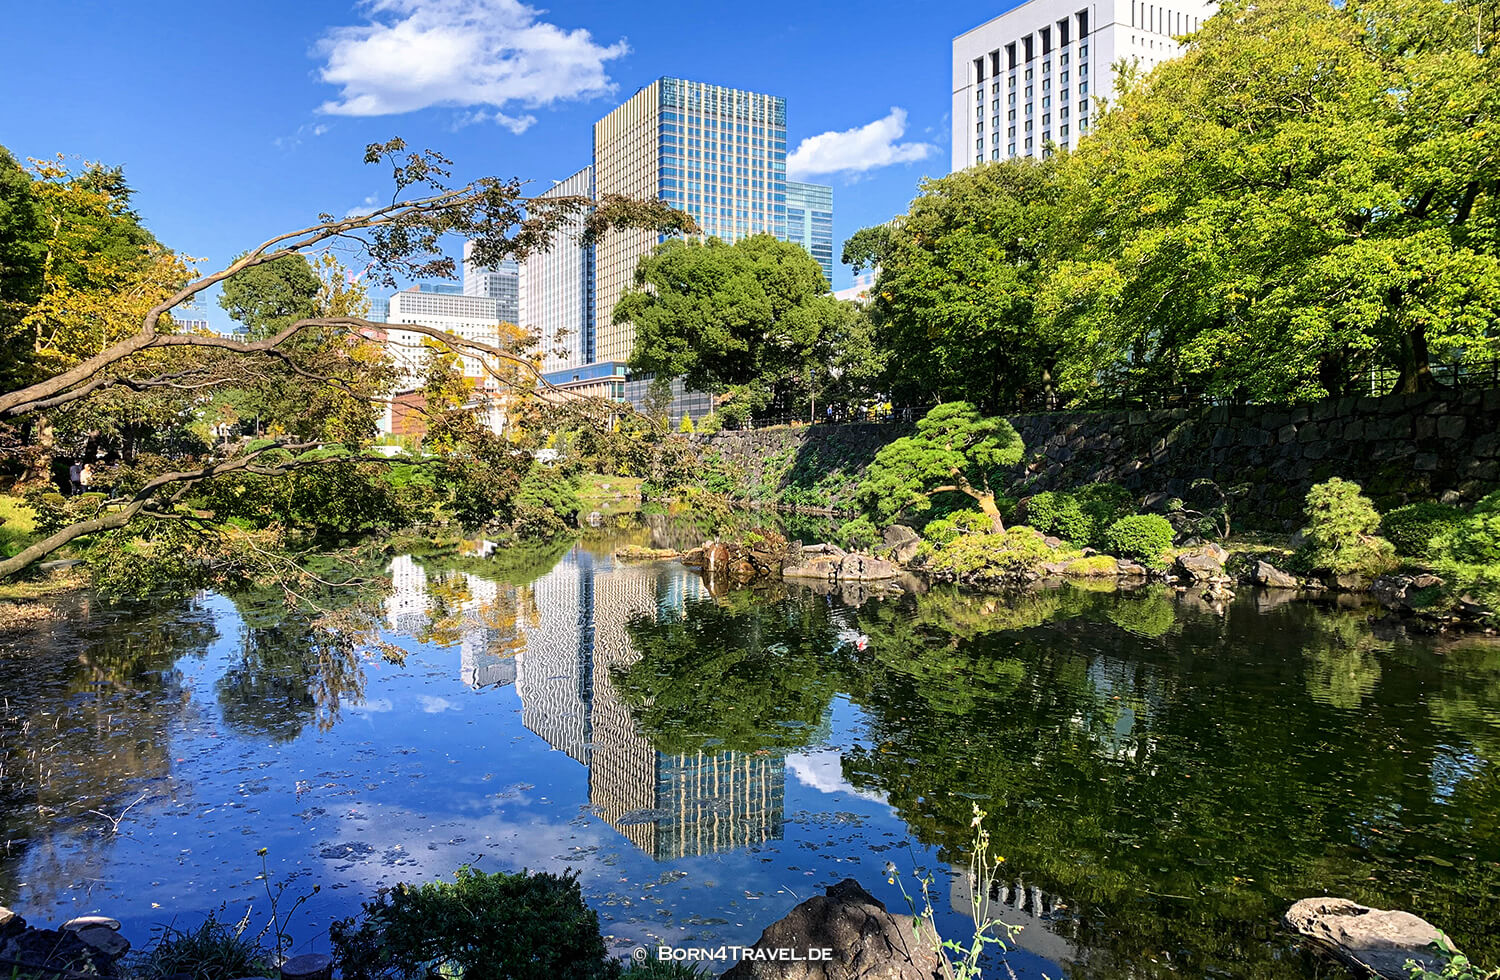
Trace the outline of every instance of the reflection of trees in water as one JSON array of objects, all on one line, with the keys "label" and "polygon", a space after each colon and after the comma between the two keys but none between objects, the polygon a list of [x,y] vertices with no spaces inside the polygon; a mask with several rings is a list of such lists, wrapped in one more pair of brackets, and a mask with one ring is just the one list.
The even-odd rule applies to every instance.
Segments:
[{"label": "reflection of trees in water", "polygon": [[0,709],[0,834],[8,844],[0,851],[0,895],[15,898],[23,865],[29,902],[50,903],[69,890],[87,891],[91,870],[101,865],[100,853],[110,846],[105,821],[89,809],[116,814],[143,793],[160,793],[170,773],[169,731],[188,706],[189,694],[174,666],[179,657],[204,651],[217,637],[211,614],[193,602],[172,600],[146,612],[129,615],[96,609],[86,619],[68,624],[36,648],[0,655],[0,689],[5,692],[5,707]]},{"label": "reflection of trees in water", "polygon": [[[1249,976],[1282,975],[1275,918],[1293,899],[1332,889],[1364,901],[1426,913],[1493,957],[1500,927],[1499,785],[1493,764],[1465,769],[1442,744],[1452,738],[1429,724],[1422,693],[1444,676],[1464,693],[1455,698],[1455,722],[1493,733],[1496,727],[1473,707],[1473,689],[1425,653],[1383,658],[1358,620],[1297,604],[1264,616],[1239,606],[1225,619],[1177,602],[1176,626],[1162,629],[1171,596],[1057,595],[995,607],[995,599],[936,594],[860,609],[859,626],[870,638],[848,678],[869,719],[869,743],[845,756],[845,775],[855,786],[881,791],[919,837],[957,864],[969,839],[969,795],[984,796],[997,844],[1015,873],[1071,900],[1076,917],[1059,927],[1091,952],[1073,976],[1166,975],[1187,965],[1195,975],[1218,968]],[[1329,681],[1330,661],[1353,680]],[[1448,774],[1454,789],[1437,785],[1434,766]],[[1339,697],[1361,712],[1330,712]]]},{"label": "reflection of trees in water", "polygon": [[705,749],[750,751],[801,747],[812,739],[838,687],[837,657],[840,643],[827,601],[761,603],[737,593],[723,600],[688,602],[680,612],[635,616],[626,624],[631,644],[640,659],[612,673],[613,684],[641,731],[658,751],[674,753]]}]

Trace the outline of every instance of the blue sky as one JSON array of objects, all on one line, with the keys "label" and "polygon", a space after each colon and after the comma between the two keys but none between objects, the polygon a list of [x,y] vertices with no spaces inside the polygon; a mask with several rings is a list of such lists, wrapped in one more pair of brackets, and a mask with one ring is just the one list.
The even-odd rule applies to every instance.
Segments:
[{"label": "blue sky", "polygon": [[[341,214],[389,190],[379,171],[360,162],[364,144],[399,134],[411,144],[439,149],[457,162],[456,177],[519,176],[543,188],[589,162],[591,123],[655,77],[668,74],[786,96],[789,151],[818,136],[798,157],[806,178],[835,186],[836,253],[849,233],[904,210],[922,176],[947,173],[951,37],[1015,5],[1007,0],[988,6],[946,0],[912,3],[738,5],[697,2],[572,2],[530,8],[514,0],[304,0],[300,2],[60,2],[11,5],[0,72],[0,142],[19,158],[66,155],[124,166],[148,226],[168,245],[212,265],[277,232],[310,223],[321,210]],[[210,319],[228,324],[215,304],[209,304]],[[834,285],[847,285],[849,270],[840,268]]]}]

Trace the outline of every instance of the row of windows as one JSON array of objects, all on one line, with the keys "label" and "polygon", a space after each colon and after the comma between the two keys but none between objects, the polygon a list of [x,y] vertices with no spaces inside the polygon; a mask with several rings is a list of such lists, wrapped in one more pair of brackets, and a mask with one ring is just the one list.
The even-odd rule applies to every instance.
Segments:
[{"label": "row of windows", "polygon": [[[1065,17],[1053,23],[1004,46],[1003,53],[1005,69],[1013,70],[1021,63],[1028,63],[1034,60],[1038,53],[1044,56],[1052,52],[1055,38],[1057,47],[1066,47],[1072,40],[1070,29],[1076,26],[1077,38],[1082,39],[1089,35],[1089,16],[1087,10],[1081,10],[1070,17]],[[1002,50],[998,49],[974,60],[975,82],[983,82],[986,77],[985,71],[987,62],[991,76],[998,76],[1002,70]]]},{"label": "row of windows", "polygon": [[[1071,132],[1069,123],[1061,123],[1058,128],[1058,140],[1065,142],[1069,140]],[[1011,140],[1007,145],[1007,155],[1015,156],[1017,152],[1017,144],[1014,140],[1015,134],[1014,127],[1011,127],[1010,134]],[[975,140],[976,163],[983,163],[984,144],[982,140]],[[991,160],[1001,159],[1000,155],[998,134],[994,135],[991,142],[995,147],[991,152]],[[1044,146],[1053,142],[1053,132],[1049,129],[1042,132],[1041,138]],[[1088,130],[1088,120],[1081,117],[1078,121],[1078,130],[1081,135]],[[1033,136],[1026,135],[1023,142],[1024,150],[1028,152],[1033,149]],[[1028,123],[1027,132],[1031,131]]]},{"label": "row of windows", "polygon": [[1197,17],[1155,5],[1132,0],[1131,9],[1131,26],[1140,27],[1159,34],[1180,35],[1198,31],[1201,22]]}]

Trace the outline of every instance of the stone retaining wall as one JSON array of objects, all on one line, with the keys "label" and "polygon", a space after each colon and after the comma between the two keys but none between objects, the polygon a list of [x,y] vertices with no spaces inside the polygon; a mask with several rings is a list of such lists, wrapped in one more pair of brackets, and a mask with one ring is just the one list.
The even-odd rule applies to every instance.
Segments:
[{"label": "stone retaining wall", "polygon": [[[1116,481],[1137,492],[1148,506],[1187,493],[1194,479],[1209,478],[1226,487],[1247,482],[1251,487],[1236,507],[1242,525],[1288,530],[1299,524],[1303,498],[1311,485],[1337,475],[1360,483],[1383,510],[1414,500],[1447,499],[1468,504],[1500,486],[1500,390],[1341,398],[1293,408],[1254,406],[1194,410],[1063,412],[1016,416],[1010,419],[1027,444],[1027,457],[1013,475],[1027,492],[1067,488],[1095,481]],[[911,431],[900,424],[803,427],[720,433],[701,442],[759,476],[769,461],[794,452],[800,465],[787,468],[786,479],[805,486],[819,459],[844,460],[846,466],[870,459],[878,446]]]}]

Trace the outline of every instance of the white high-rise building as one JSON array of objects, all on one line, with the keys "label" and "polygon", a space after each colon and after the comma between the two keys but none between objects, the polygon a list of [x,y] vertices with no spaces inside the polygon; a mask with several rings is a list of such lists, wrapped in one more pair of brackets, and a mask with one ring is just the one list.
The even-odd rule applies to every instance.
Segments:
[{"label": "white high-rise building", "polygon": [[[559,228],[548,247],[529,254],[521,263],[519,282],[520,327],[537,336],[543,371],[555,372],[593,362],[594,340],[593,249],[579,243],[585,216],[581,213]],[[561,181],[539,197],[593,197],[593,169],[591,165]]]},{"label": "white high-rise building", "polygon": [[[414,287],[391,295],[386,322],[392,325],[417,324],[451,333],[460,338],[496,346],[500,344],[498,303],[494,298],[431,291]],[[410,387],[425,375],[428,353],[422,334],[392,329],[388,333],[388,341],[392,355],[403,374],[402,388]],[[488,359],[466,354],[462,359],[465,377],[474,379],[478,387],[494,389],[498,386],[484,366]]]},{"label": "white high-rise building", "polygon": [[520,322],[519,299],[519,268],[517,262],[508,260],[491,269],[478,266],[472,258],[473,242],[466,240],[464,249],[462,293],[467,296],[484,297],[495,300],[497,304],[497,313],[501,322],[516,324]]},{"label": "white high-rise building", "polygon": [[1200,0],[1176,0],[1170,5],[1130,0],[1102,0],[1081,4],[1076,0],[1031,0],[953,39],[952,170],[960,170],[988,161],[1049,155],[1052,146],[1071,148],[1087,133],[1096,113],[1095,99],[1113,95],[1117,64],[1134,63],[1144,72],[1181,52],[1180,36],[1194,32],[1216,9]]}]

